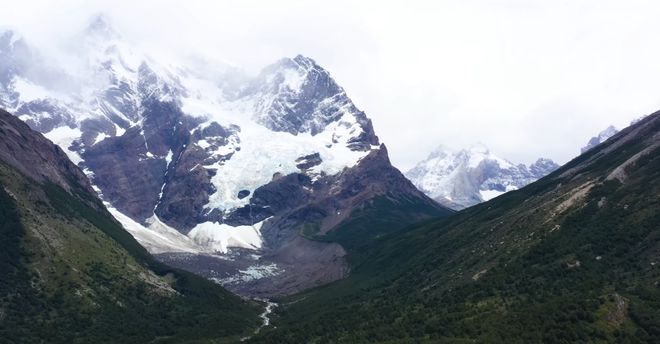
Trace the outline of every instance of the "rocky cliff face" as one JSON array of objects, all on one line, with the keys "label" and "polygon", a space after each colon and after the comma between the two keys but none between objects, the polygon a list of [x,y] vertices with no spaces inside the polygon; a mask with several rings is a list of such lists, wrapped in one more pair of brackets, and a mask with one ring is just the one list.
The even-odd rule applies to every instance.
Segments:
[{"label": "rocky cliff face", "polygon": [[457,151],[441,146],[429,155],[427,159],[419,163],[405,175],[422,191],[440,203],[454,209],[462,209],[496,197],[506,192],[520,188],[548,174],[558,168],[559,166],[551,160],[540,158],[534,163],[528,166],[521,164],[516,165],[492,154],[488,148],[483,145],[475,145],[469,148]]},{"label": "rocky cliff face", "polygon": [[[351,210],[374,197],[390,193],[427,204],[433,203],[413,187],[389,162],[386,149],[379,141],[367,116],[354,105],[340,86],[312,59],[303,56],[281,59],[253,78],[234,68],[207,61],[178,65],[164,65],[134,49],[100,16],[75,40],[80,43],[64,53],[75,55],[79,74],[67,74],[66,67],[45,63],[35,75],[37,61],[46,61],[25,40],[10,32],[2,34],[0,50],[3,55],[0,101],[21,119],[59,145],[85,172],[111,211],[143,245],[173,262],[190,261],[190,255],[208,255],[201,261],[214,269],[180,264],[221,280],[240,279],[245,268],[267,266],[273,274],[287,272],[288,287],[276,288],[280,291],[297,290],[341,277],[344,273],[343,250],[339,245],[312,242],[299,236],[302,224],[315,223],[323,234],[338,226],[351,214]],[[218,255],[232,256],[233,261],[222,259],[207,263]],[[446,213],[436,205],[429,216]],[[305,274],[317,274],[318,278],[307,278]],[[317,272],[329,268],[333,273]]]},{"label": "rocky cliff face", "polygon": [[0,142],[0,160],[36,182],[45,183],[52,183],[67,191],[71,191],[73,183],[84,191],[94,195],[92,187],[83,172],[71,163],[65,153],[58,147],[54,145],[40,134],[30,129],[28,125],[3,110],[0,110],[0,134],[2,138]]}]

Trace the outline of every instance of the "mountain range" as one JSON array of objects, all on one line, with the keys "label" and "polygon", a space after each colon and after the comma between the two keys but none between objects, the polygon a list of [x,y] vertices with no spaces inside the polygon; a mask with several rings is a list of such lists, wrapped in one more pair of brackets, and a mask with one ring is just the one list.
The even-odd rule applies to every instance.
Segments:
[{"label": "mountain range", "polygon": [[85,173],[111,212],[142,245],[163,261],[202,274],[244,294],[265,296],[294,292],[344,277],[348,273],[342,245],[308,240],[309,235],[328,233],[349,220],[355,210],[374,205],[374,199],[387,199],[387,207],[407,207],[415,211],[393,227],[402,228],[415,221],[452,213],[418,191],[389,161],[386,147],[380,143],[366,114],[355,107],[342,88],[312,59],[302,56],[280,59],[253,77],[228,65],[199,58],[179,64],[161,62],[129,45],[103,15],[96,17],[64,52],[75,64],[75,69],[48,58],[15,32],[8,31],[1,35],[0,105],[60,146]]},{"label": "mountain range", "polygon": [[[455,210],[460,210],[494,198],[510,191],[518,189],[541,178],[557,169],[559,165],[550,159],[540,158],[530,165],[516,164],[495,155],[484,144],[476,144],[464,149],[456,150],[440,144],[427,158],[419,162],[411,169],[404,174],[421,191],[442,205]],[[604,142],[620,131],[613,126],[609,126],[589,140],[585,146],[580,149],[582,154]],[[642,119],[632,120],[631,125]]]},{"label": "mountain range", "polygon": [[254,76],[223,63],[198,57],[172,62],[150,56],[130,44],[100,15],[56,54],[46,54],[13,31],[0,32],[0,108],[0,147],[0,338],[7,343],[570,343],[660,343],[660,112],[645,116],[619,131],[611,127],[590,140],[582,154],[562,166],[543,158],[530,165],[512,164],[480,144],[458,151],[441,146],[405,176],[393,166],[367,115],[358,109],[334,79],[313,59],[303,56],[280,59]]},{"label": "mountain range", "polygon": [[456,210],[460,210],[491,199],[509,191],[518,189],[550,173],[559,167],[556,163],[549,159],[540,158],[534,163],[528,166],[521,164],[516,165],[495,155],[484,144],[479,144],[457,151],[441,145],[426,158],[405,174],[420,190],[441,204]]}]

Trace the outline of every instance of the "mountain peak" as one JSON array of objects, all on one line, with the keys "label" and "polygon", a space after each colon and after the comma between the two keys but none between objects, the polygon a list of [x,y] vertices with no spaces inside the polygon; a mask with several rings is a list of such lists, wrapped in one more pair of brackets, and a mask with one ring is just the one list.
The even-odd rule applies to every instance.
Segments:
[{"label": "mountain peak", "polygon": [[604,130],[599,133],[599,136],[603,136],[603,137],[607,136],[608,138],[615,134],[615,133],[619,131],[613,126],[611,125]]},{"label": "mountain peak", "polygon": [[591,138],[588,142],[586,146],[581,148],[581,154],[604,142],[617,133],[618,131],[614,126],[610,125],[605,129],[600,132],[597,136]]},{"label": "mountain peak", "polygon": [[315,69],[319,70],[323,70],[316,62],[316,61],[311,58],[298,54],[297,56],[292,59],[295,63],[296,63],[302,68],[306,70]]},{"label": "mountain peak", "polygon": [[315,71],[326,74],[329,74],[311,58],[299,54],[292,58],[288,57],[282,58],[272,65],[263,69],[262,74],[280,73],[283,71],[293,71],[302,77],[306,77],[310,72]]},{"label": "mountain peak", "polygon": [[552,172],[559,166],[550,159],[541,158],[529,167],[523,164],[516,165],[492,153],[484,143],[477,143],[459,151],[455,151],[447,146],[441,145],[432,152],[426,160],[420,162],[405,175],[422,191],[440,203],[456,209],[464,208],[500,195],[505,192],[517,189]]}]

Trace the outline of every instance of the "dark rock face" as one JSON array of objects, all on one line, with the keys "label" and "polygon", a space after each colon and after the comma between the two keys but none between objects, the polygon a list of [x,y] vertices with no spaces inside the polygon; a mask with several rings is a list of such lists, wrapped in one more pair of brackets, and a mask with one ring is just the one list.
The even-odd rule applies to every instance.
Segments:
[{"label": "dark rock face", "polygon": [[83,156],[85,166],[94,172],[93,181],[101,190],[104,198],[121,211],[133,218],[143,220],[152,216],[159,201],[168,168],[166,159],[168,155],[173,156],[172,150],[184,146],[189,140],[188,121],[176,106],[170,103],[151,101],[144,104],[146,109],[142,128],[135,127],[128,129],[121,137],[111,137],[85,149]]},{"label": "dark rock face", "polygon": [[[0,110],[0,161],[8,164],[25,175],[38,182],[51,182],[70,192],[72,181],[83,188],[84,192],[94,194],[92,187],[83,172],[71,162],[62,150],[40,134],[32,130],[26,124],[4,110]],[[89,203],[95,207],[96,203]]]},{"label": "dark rock face", "polygon": [[315,166],[321,165],[322,161],[322,160],[318,152],[313,154],[301,157],[297,159],[296,158],[297,167],[302,170],[306,170]]},{"label": "dark rock face", "polygon": [[156,214],[165,222],[176,228],[188,230],[201,221],[204,211],[203,207],[208,201],[208,196],[215,191],[210,182],[213,173],[198,163],[206,157],[200,147],[187,146],[175,156],[176,162],[171,164],[168,169],[162,196],[156,209]]},{"label": "dark rock face", "polygon": [[[175,152],[172,161],[168,167],[161,198],[156,209],[156,213],[163,222],[186,233],[197,224],[206,221],[215,221],[222,222],[222,214],[203,207],[209,202],[209,196],[216,191],[210,180],[215,175],[216,170],[207,166],[229,160],[233,153],[222,155],[210,154],[214,149],[228,145],[231,138],[240,144],[237,134],[241,131],[238,126],[224,127],[214,121],[206,127],[199,129],[195,129],[188,138],[180,143],[180,150]],[[209,146],[205,149],[197,144],[200,140],[204,140]]]},{"label": "dark rock face", "polygon": [[101,117],[99,118],[93,118],[87,119],[80,123],[80,128],[82,132],[80,143],[84,146],[92,146],[96,144],[97,139],[101,134],[102,138],[105,135],[116,136],[117,130],[115,126],[112,121],[105,117]]},{"label": "dark rock face", "polygon": [[130,128],[122,137],[109,138],[92,147],[88,148],[83,155],[85,162],[85,167],[94,171],[93,182],[101,191],[103,198],[112,204],[122,212],[136,219],[145,219],[151,216],[158,200],[158,194],[164,182],[163,175],[167,165],[163,158],[148,158],[144,137],[139,128]]}]

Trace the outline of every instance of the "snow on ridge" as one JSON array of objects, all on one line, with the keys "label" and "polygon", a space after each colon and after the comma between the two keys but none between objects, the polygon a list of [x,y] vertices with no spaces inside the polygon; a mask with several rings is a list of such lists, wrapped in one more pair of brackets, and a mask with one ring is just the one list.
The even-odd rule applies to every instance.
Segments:
[{"label": "snow on ridge", "polygon": [[182,234],[173,228],[162,222],[155,214],[146,220],[146,225],[142,225],[121,212],[105,201],[104,204],[108,210],[136,240],[152,254],[175,252],[214,254],[227,254],[232,247],[239,247],[251,249],[260,249],[263,241],[261,236],[260,229],[265,220],[250,226],[231,226],[224,224],[209,222],[198,224],[186,235]]},{"label": "snow on ridge", "polygon": [[[284,175],[302,171],[297,166],[296,159],[308,155],[319,153],[322,163],[306,172],[313,175],[327,174],[332,175],[341,172],[344,168],[354,166],[363,157],[370,152],[358,151],[353,151],[345,145],[333,144],[333,130],[327,130],[316,136],[306,133],[295,135],[285,132],[275,132],[256,124],[241,127],[241,131],[238,135],[240,139],[240,150],[235,152],[229,160],[204,167],[214,169],[218,172],[211,180],[216,189],[215,193],[211,195],[205,208],[216,208],[224,211],[228,211],[248,204],[255,189],[270,182],[276,173]],[[249,190],[251,195],[242,199],[237,198],[240,190]],[[225,149],[224,146],[218,149]]]},{"label": "snow on ridge", "polygon": [[[349,104],[344,104],[336,110],[341,112],[341,117],[325,127],[322,132],[312,135],[310,131],[296,134],[282,131],[273,131],[257,122],[262,104],[273,100],[274,94],[267,97],[250,95],[231,100],[223,99],[221,90],[215,85],[192,78],[183,78],[182,83],[187,89],[187,95],[181,98],[183,112],[194,117],[207,119],[191,132],[200,130],[214,122],[226,127],[236,125],[240,130],[229,138],[229,144],[216,148],[212,156],[224,156],[232,154],[230,159],[203,167],[217,171],[211,181],[217,191],[210,196],[209,202],[204,208],[216,208],[226,212],[248,204],[255,189],[270,182],[276,173],[285,175],[301,171],[297,166],[296,159],[311,154],[318,153],[322,160],[321,164],[310,169],[306,173],[316,176],[322,174],[333,175],[339,173],[345,168],[355,166],[369,151],[353,151],[348,146],[350,141],[363,133],[363,129],[358,121]],[[203,149],[211,149],[208,140],[202,139],[195,143]],[[242,190],[250,190],[250,196],[240,199],[237,193]],[[335,99],[331,97],[321,101],[329,104]]]},{"label": "snow on ridge", "polygon": [[448,200],[458,207],[470,206],[480,202],[489,200],[509,191],[515,190],[543,176],[558,166],[549,159],[539,159],[536,163],[529,166],[522,165],[516,165],[495,155],[484,144],[479,144],[457,151],[447,147],[440,146],[432,152],[426,160],[420,162],[405,174],[411,180],[415,186],[430,197],[441,202]]}]

